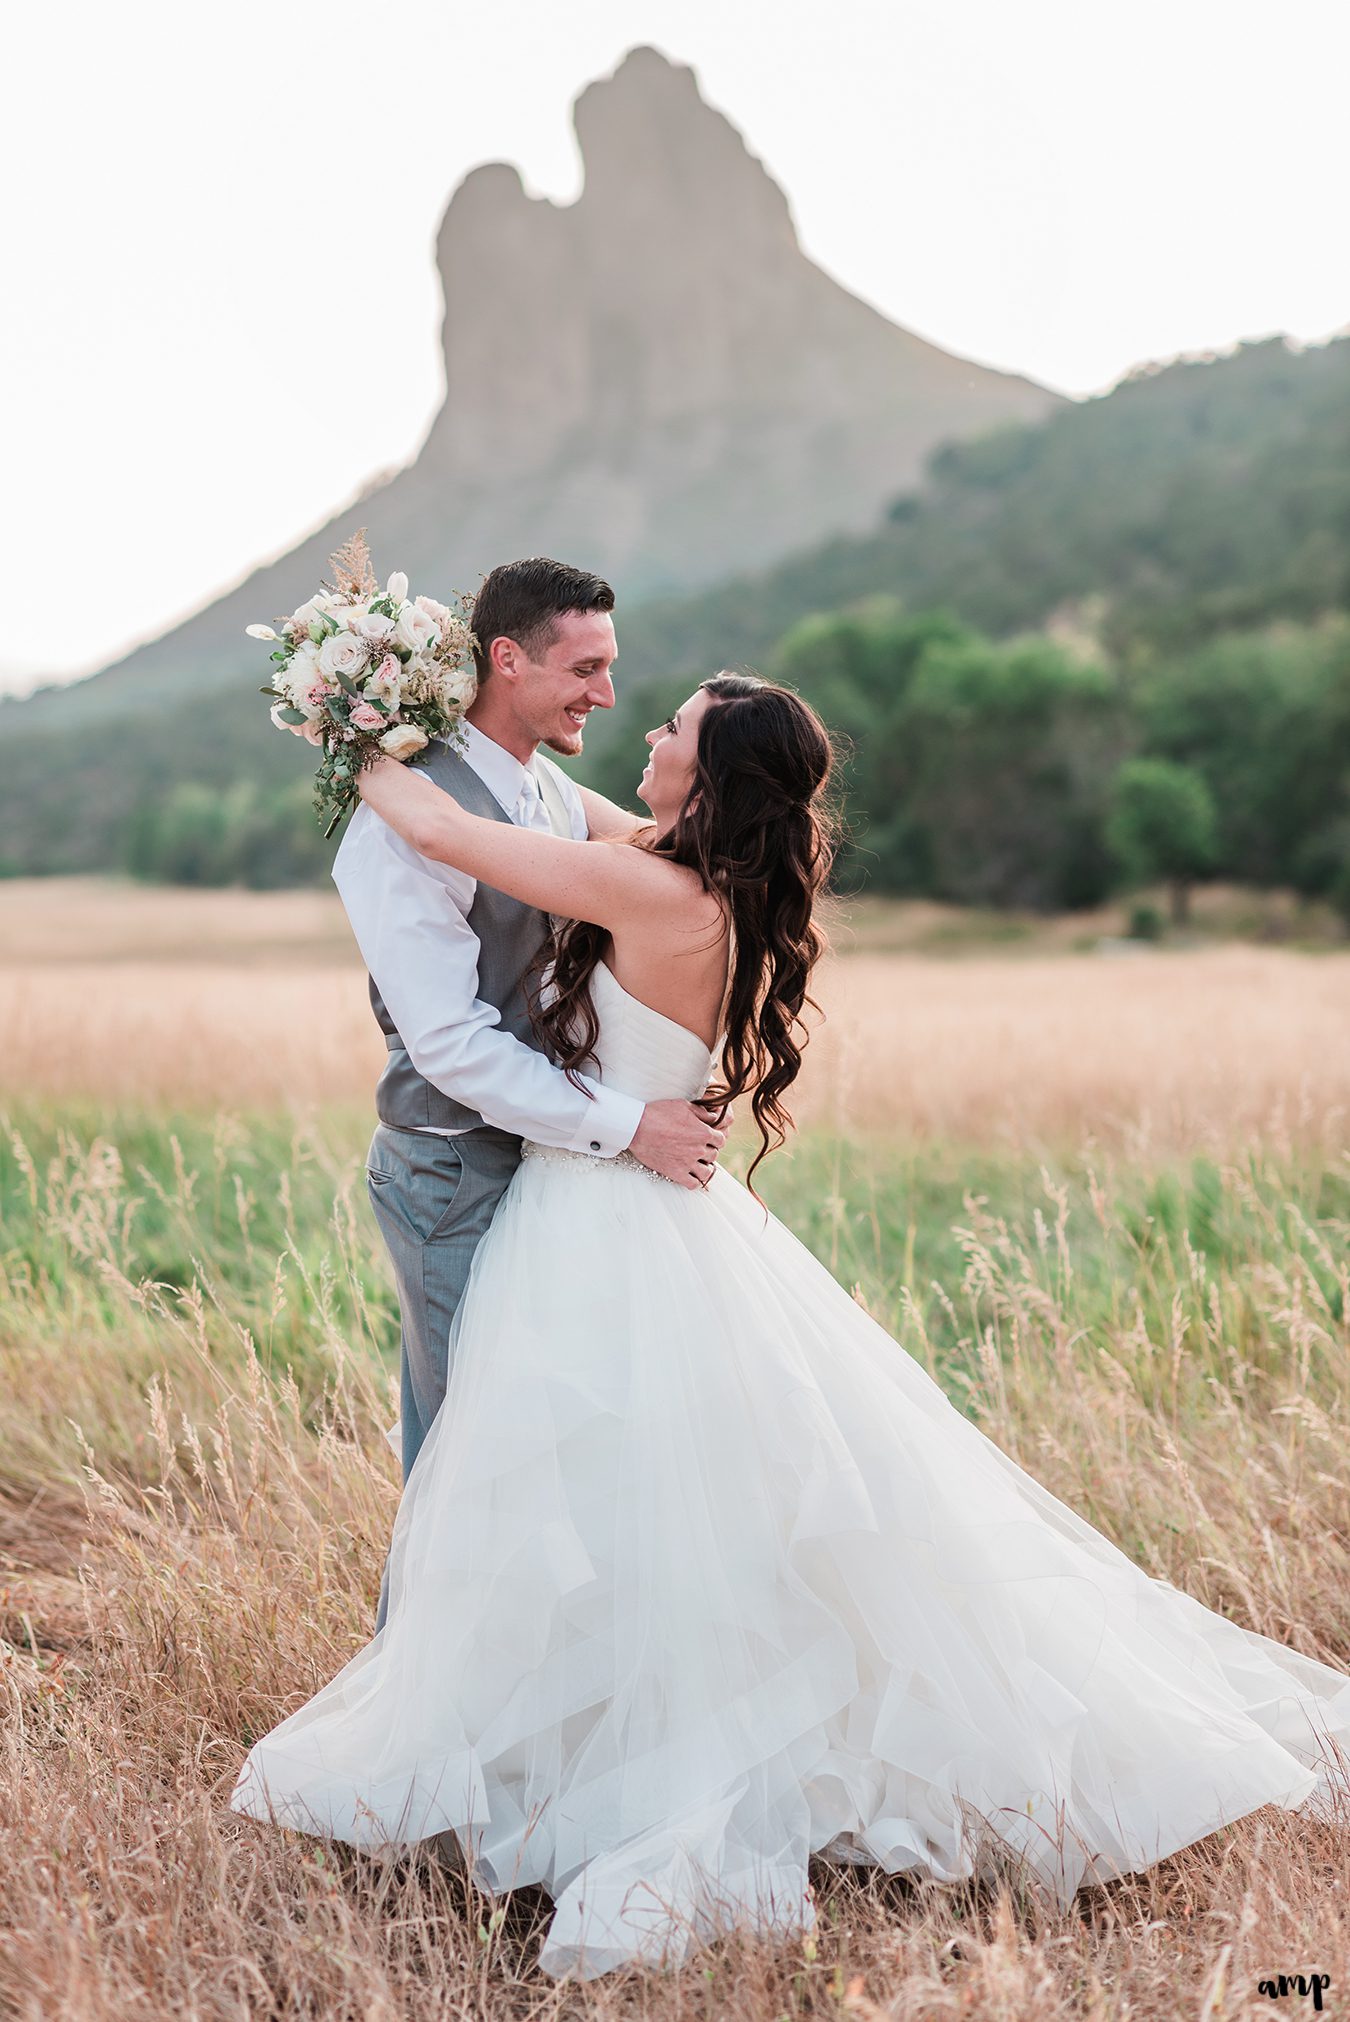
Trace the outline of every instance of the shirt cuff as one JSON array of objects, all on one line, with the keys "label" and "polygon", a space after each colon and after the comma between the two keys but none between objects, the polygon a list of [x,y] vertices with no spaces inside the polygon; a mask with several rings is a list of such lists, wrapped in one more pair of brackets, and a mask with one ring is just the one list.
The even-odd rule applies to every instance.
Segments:
[{"label": "shirt cuff", "polygon": [[586,1115],[567,1149],[602,1158],[610,1158],[627,1149],[636,1133],[646,1106],[643,1100],[614,1089],[608,1089],[582,1075],[582,1083],[596,1099],[585,1103]]}]

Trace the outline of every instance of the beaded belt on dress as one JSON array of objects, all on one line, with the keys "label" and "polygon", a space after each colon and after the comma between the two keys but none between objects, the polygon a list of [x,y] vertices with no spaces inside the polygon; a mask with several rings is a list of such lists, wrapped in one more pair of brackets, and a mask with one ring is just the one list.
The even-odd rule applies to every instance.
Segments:
[{"label": "beaded belt on dress", "polygon": [[545,1146],[530,1140],[523,1140],[521,1151],[522,1159],[528,1158],[593,1171],[616,1168],[630,1170],[658,1184],[672,1186],[677,1184],[652,1171],[627,1151],[622,1151],[610,1158],[558,1147]]}]

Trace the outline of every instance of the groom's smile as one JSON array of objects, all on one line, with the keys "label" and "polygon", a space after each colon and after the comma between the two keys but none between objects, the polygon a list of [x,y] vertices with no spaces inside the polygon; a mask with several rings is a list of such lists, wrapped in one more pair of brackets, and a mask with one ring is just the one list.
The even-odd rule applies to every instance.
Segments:
[{"label": "groom's smile", "polygon": [[538,742],[563,755],[576,756],[582,751],[585,722],[594,708],[612,708],[615,699],[611,671],[617,651],[612,617],[606,612],[564,612],[556,618],[553,637],[542,653],[522,669],[521,700],[528,710]]},{"label": "groom's smile", "polygon": [[613,708],[615,697],[611,673],[617,650],[613,620],[607,609],[567,610],[553,612],[544,624],[521,628],[520,638],[501,632],[493,638],[489,654],[490,668],[470,711],[470,720],[527,764],[539,745],[566,757],[582,753],[585,722],[593,710]]}]

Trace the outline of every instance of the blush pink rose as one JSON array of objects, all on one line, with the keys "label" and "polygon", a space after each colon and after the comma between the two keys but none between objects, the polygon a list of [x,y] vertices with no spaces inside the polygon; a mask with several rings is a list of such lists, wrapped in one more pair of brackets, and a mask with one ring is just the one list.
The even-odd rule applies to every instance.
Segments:
[{"label": "blush pink rose", "polygon": [[349,720],[355,728],[368,732],[381,731],[386,727],[387,718],[369,702],[361,702],[351,710]]}]

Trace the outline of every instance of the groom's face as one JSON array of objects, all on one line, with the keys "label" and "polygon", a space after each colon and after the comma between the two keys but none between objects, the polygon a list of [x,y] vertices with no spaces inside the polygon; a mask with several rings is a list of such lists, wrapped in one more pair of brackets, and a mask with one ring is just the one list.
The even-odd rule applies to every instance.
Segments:
[{"label": "groom's face", "polygon": [[516,646],[514,663],[517,674],[516,705],[523,724],[535,741],[562,755],[574,756],[582,752],[585,721],[593,708],[612,708],[615,698],[611,671],[617,652],[613,620],[608,612],[568,612],[557,615],[550,643],[530,659]]}]

